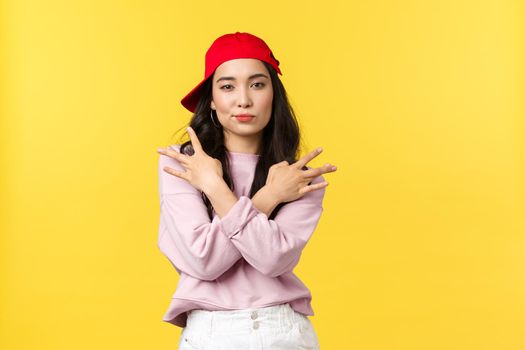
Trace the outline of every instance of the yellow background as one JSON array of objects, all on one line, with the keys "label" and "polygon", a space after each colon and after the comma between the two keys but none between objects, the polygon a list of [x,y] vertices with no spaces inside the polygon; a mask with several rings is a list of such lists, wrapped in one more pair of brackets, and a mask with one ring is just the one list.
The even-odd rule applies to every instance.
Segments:
[{"label": "yellow background", "polygon": [[326,176],[329,182],[322,219],[295,272],[312,291],[315,316],[311,317],[323,349],[396,350],[525,350],[525,237],[524,6],[522,1],[437,0],[256,2],[236,1],[43,1],[15,0],[0,2],[1,136],[0,349],[176,349],[181,329],[161,321],[179,276],[156,246],[158,225],[157,148],[178,141],[171,135],[189,121],[190,115],[178,102],[203,76],[205,51],[216,37],[228,32],[247,31],[264,38],[281,62],[282,78],[300,120],[308,150],[321,145],[325,150],[312,164],[317,167],[328,161],[338,166],[338,172]]}]

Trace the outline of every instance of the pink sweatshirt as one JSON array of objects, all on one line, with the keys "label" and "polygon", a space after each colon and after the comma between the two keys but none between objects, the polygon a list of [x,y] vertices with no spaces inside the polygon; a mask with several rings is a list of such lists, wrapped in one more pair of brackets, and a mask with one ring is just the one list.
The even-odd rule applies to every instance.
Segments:
[{"label": "pink sweatshirt", "polygon": [[[298,263],[303,249],[314,231],[320,219],[325,188],[309,192],[297,200],[284,205],[273,220],[269,220],[266,214],[259,211],[248,197],[259,156],[255,154],[228,152],[231,163],[231,175],[235,186],[234,193],[239,199],[222,219],[214,212],[210,222],[200,191],[184,180],[163,171],[164,165],[185,172],[184,166],[171,157],[160,155],[158,171],[159,176],[160,214],[158,248],[169,260],[180,275],[177,287],[163,320],[180,327],[185,327],[187,318],[186,312],[193,309],[226,310],[264,307],[288,302],[294,310],[306,315],[314,315],[311,305],[312,297],[309,290],[292,271]],[[311,182],[318,183],[325,180],[321,174]],[[172,149],[179,150],[181,145],[171,145]]]}]

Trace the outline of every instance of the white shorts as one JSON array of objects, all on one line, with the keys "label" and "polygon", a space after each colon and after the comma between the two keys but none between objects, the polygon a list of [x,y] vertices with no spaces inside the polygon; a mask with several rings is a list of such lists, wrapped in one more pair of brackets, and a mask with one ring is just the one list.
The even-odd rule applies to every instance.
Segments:
[{"label": "white shorts", "polygon": [[319,342],[312,324],[307,316],[297,312],[287,303],[267,307],[238,310],[213,311],[203,310],[192,310],[188,312],[187,324],[182,331],[179,344],[179,350],[236,350],[250,350],[269,349],[273,350],[308,349],[319,349]]}]

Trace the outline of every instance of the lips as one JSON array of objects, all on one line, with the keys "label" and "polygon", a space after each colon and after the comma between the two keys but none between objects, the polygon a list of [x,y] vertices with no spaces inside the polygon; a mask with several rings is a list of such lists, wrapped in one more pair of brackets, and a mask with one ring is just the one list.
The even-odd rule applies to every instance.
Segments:
[{"label": "lips", "polygon": [[239,115],[235,115],[235,117],[240,118],[253,118],[254,116],[250,114],[237,114]]},{"label": "lips", "polygon": [[254,116],[250,114],[239,114],[234,117],[240,122],[249,122],[253,120]]}]

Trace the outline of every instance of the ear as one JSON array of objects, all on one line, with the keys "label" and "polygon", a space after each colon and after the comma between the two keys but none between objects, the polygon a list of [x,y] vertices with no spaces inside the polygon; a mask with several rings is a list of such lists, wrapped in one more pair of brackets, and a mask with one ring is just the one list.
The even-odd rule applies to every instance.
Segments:
[{"label": "ear", "polygon": [[215,110],[216,108],[214,103],[212,99],[211,104],[211,109]]}]

